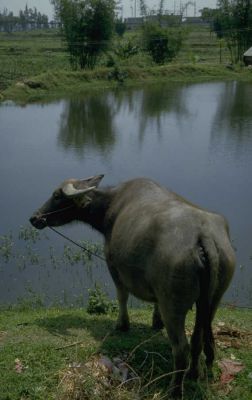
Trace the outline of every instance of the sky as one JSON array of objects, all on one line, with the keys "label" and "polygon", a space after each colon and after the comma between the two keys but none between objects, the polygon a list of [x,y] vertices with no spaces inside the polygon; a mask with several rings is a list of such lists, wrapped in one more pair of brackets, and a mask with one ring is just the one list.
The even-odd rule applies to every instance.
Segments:
[{"label": "sky", "polygon": [[[17,15],[20,9],[24,9],[26,4],[27,4],[30,9],[36,7],[38,11],[49,16],[49,19],[52,19],[53,15],[53,8],[49,0],[0,0],[0,11],[3,11],[4,8],[14,12],[14,15]],[[140,0],[122,0],[123,8],[123,18],[133,16],[134,11],[135,7],[135,1],[138,5]],[[172,12],[175,9],[179,10],[180,3],[185,4],[187,3],[187,0],[164,0],[164,8]],[[216,8],[216,0],[196,0],[196,8],[197,12],[204,7]],[[156,6],[159,4],[159,0],[146,0],[146,4],[150,7]],[[188,16],[194,15],[194,7],[189,5],[188,10]],[[191,1],[194,2],[194,0]]]}]

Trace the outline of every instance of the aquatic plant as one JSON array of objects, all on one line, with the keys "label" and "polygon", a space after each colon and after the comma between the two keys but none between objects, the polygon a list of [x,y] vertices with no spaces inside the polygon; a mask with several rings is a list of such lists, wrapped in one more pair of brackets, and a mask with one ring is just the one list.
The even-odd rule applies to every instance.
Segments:
[{"label": "aquatic plant", "polygon": [[13,248],[14,245],[12,233],[11,233],[4,235],[0,236],[0,254],[1,258],[3,258],[6,263],[9,261],[12,256]]}]

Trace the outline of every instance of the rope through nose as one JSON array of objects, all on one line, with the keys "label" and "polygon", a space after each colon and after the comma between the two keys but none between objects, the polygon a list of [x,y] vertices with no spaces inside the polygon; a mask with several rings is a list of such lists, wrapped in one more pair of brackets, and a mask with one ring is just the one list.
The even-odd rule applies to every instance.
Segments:
[{"label": "rope through nose", "polygon": [[98,254],[95,253],[85,247],[86,246],[81,245],[75,241],[71,239],[65,235],[54,228],[48,225],[48,229],[49,227],[53,232],[57,233],[57,234],[80,248],[91,256],[93,256],[100,259],[101,260],[106,262],[106,259]]}]

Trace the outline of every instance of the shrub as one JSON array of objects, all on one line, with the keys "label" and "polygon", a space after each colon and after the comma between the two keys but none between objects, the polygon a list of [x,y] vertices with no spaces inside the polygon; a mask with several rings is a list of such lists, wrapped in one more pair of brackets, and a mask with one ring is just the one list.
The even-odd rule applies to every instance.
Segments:
[{"label": "shrub", "polygon": [[143,44],[144,50],[148,52],[151,56],[154,62],[158,64],[163,64],[167,61],[171,61],[177,54],[181,47],[182,43],[182,31],[179,29],[175,29],[163,28],[156,24],[146,23],[143,26]]},{"label": "shrub", "polygon": [[134,55],[138,53],[140,49],[139,48],[131,39],[127,39],[129,40],[124,40],[120,41],[115,49],[115,54],[121,59],[127,59]]},{"label": "shrub", "polygon": [[122,37],[124,34],[126,30],[126,23],[121,19],[117,19],[115,22],[115,31],[118,35],[118,36]]},{"label": "shrub", "polygon": [[62,25],[62,30],[70,56],[71,64],[75,67],[79,66],[81,68],[93,68],[96,64],[98,56],[107,48],[114,30],[114,9],[115,5],[114,1],[110,0],[51,0],[51,1],[55,8],[55,12]]},{"label": "shrub", "polygon": [[89,293],[89,297],[87,307],[87,312],[90,314],[106,314],[111,311],[114,311],[117,307],[116,303],[110,300],[109,300],[108,296],[100,286],[96,283],[95,282],[95,286],[93,289],[89,289],[88,291]]}]

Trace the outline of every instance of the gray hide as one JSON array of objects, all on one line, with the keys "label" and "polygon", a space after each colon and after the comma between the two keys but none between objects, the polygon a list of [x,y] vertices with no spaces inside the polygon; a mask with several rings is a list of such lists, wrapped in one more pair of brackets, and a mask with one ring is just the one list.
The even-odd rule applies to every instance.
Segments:
[{"label": "gray hide", "polygon": [[[197,379],[199,372],[198,362],[200,353],[204,350],[207,368],[211,370],[214,358],[214,340],[211,324],[217,307],[232,278],[235,264],[235,257],[230,241],[227,222],[222,216],[205,210],[195,205],[151,180],[142,178],[131,180],[114,187],[101,189],[97,188],[104,175],[100,175],[82,180],[69,179],[55,190],[52,196],[31,218],[31,222],[36,228],[41,229],[47,226],[58,226],[74,221],[82,221],[91,225],[103,234],[105,239],[105,253],[108,267],[117,289],[118,299],[120,307],[117,328],[126,331],[129,327],[129,319],[127,309],[127,301],[129,292],[143,300],[154,303],[153,328],[160,328],[164,325],[168,333],[174,359],[174,370],[179,372],[173,375],[171,383],[171,393],[173,397],[180,397],[184,372],[192,379]],[[190,349],[185,334],[185,320],[187,312],[196,303],[196,319]]]}]

